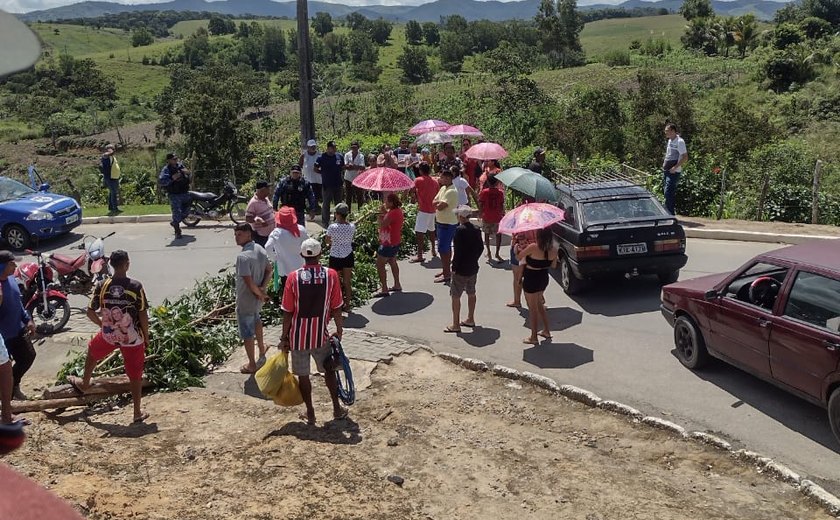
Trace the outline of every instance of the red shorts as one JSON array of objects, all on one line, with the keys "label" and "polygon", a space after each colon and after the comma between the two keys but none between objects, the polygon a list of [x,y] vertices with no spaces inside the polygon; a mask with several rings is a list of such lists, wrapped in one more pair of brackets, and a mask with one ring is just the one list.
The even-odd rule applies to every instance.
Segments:
[{"label": "red shorts", "polygon": [[96,361],[100,361],[116,349],[119,348],[123,357],[124,362],[125,372],[131,380],[141,379],[143,373],[145,357],[145,344],[135,346],[123,347],[111,344],[105,340],[101,332],[100,332],[90,340],[88,347],[88,353],[90,357]]}]

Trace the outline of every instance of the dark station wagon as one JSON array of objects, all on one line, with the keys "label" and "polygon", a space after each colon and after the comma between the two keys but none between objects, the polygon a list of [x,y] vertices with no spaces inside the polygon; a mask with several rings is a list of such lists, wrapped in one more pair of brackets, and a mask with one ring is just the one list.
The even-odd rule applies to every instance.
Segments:
[{"label": "dark station wagon", "polygon": [[840,289],[840,240],[817,240],[759,255],[733,272],[706,276],[665,286],[662,290],[662,314],[673,327],[677,358],[688,368],[699,369],[713,357],[727,362],[828,410],[828,418],[835,437],[840,441]]},{"label": "dark station wagon", "polygon": [[657,275],[662,283],[671,283],[678,279],[679,271],[686,263],[684,230],[674,216],[670,215],[648,190],[628,180],[605,180],[579,183],[563,183],[556,185],[559,198],[558,206],[564,210],[564,220],[551,228],[560,245],[560,285],[568,295],[580,292],[587,281],[614,276]]}]

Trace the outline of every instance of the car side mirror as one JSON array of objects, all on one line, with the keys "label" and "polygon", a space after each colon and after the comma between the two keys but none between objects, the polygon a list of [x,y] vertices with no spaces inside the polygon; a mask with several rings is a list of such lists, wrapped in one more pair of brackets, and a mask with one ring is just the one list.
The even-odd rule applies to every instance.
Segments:
[{"label": "car side mirror", "polygon": [[50,187],[51,187],[49,183],[42,183],[39,187],[38,191],[45,192],[49,191]]},{"label": "car side mirror", "polygon": [[711,301],[715,299],[719,296],[718,292],[714,289],[713,289],[706,291],[704,294],[704,299],[707,301]]}]

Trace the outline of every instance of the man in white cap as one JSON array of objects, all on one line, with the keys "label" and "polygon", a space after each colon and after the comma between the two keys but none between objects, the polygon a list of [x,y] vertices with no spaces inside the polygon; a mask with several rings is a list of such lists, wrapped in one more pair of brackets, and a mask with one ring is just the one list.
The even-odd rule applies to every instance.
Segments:
[{"label": "man in white cap", "polygon": [[306,408],[306,414],[300,416],[310,425],[314,425],[316,420],[312,399],[312,388],[310,378],[310,358],[314,360],[318,371],[323,373],[332,402],[334,419],[344,419],[348,411],[339,405],[337,381],[333,372],[336,368],[329,361],[331,353],[327,326],[331,318],[335,321],[336,329],[334,336],[341,340],[343,328],[341,284],[337,272],[320,264],[321,246],[318,240],[310,238],[302,243],[300,250],[306,265],[288,275],[284,290],[281,306],[284,313],[283,328],[279,348],[291,353],[291,368],[293,373],[298,376],[300,389]]},{"label": "man in white cap", "polygon": [[316,139],[310,139],[307,143],[307,147],[302,153],[299,159],[299,165],[304,178],[311,186],[317,203],[319,204],[323,201],[321,175],[315,172],[315,163],[321,154],[318,151]]}]

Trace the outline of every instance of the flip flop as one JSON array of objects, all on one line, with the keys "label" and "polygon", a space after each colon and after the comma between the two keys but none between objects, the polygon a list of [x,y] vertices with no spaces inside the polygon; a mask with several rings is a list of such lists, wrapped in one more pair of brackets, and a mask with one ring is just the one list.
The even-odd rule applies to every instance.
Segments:
[{"label": "flip flop", "polygon": [[69,376],[67,379],[69,385],[80,395],[84,395],[85,391],[81,387],[82,379],[77,376]]},{"label": "flip flop", "polygon": [[298,418],[308,425],[312,426],[316,424],[315,420],[311,421],[310,420],[305,412],[302,412],[298,414]]},{"label": "flip flop", "polygon": [[506,304],[507,307],[514,308],[521,308],[522,306],[521,304],[517,304],[512,302],[510,302]]},{"label": "flip flop", "polygon": [[552,339],[552,336],[553,335],[540,332],[538,335],[544,338],[549,340]]},{"label": "flip flop", "polygon": [[133,420],[133,424],[142,423],[151,416],[148,414],[150,413],[144,412],[139,416],[135,416]]},{"label": "flip flop", "polygon": [[534,340],[530,338],[526,338],[522,340],[524,342],[522,343],[536,345],[538,344],[538,340]]},{"label": "flip flop", "polygon": [[400,286],[399,288],[395,287],[391,287],[390,289],[389,287],[389,291],[394,292],[402,292],[402,288]]},{"label": "flip flop", "polygon": [[461,321],[460,324],[462,326],[471,327],[469,328],[473,328],[477,325],[473,322],[468,322],[465,320],[466,321]]},{"label": "flip flop", "polygon": [[425,259],[421,258],[413,258],[408,261],[408,262],[413,264],[414,263],[423,263]]},{"label": "flip flop", "polygon": [[461,329],[459,328],[454,328],[450,326],[447,326],[444,330],[445,333],[456,333],[456,334],[461,332]]},{"label": "flip flop", "polygon": [[443,283],[445,284],[450,282],[450,278],[438,277],[439,278],[435,278],[434,283]]},{"label": "flip flop", "polygon": [[341,408],[341,412],[337,415],[334,414],[333,419],[336,420],[342,420],[348,417],[349,413],[349,410],[345,408]]},{"label": "flip flop", "polygon": [[246,364],[240,367],[240,373],[245,374],[254,374],[256,373],[256,369],[252,369]]},{"label": "flip flop", "polygon": [[390,296],[390,293],[386,292],[379,292],[373,295],[374,298],[379,298],[386,297]]}]

